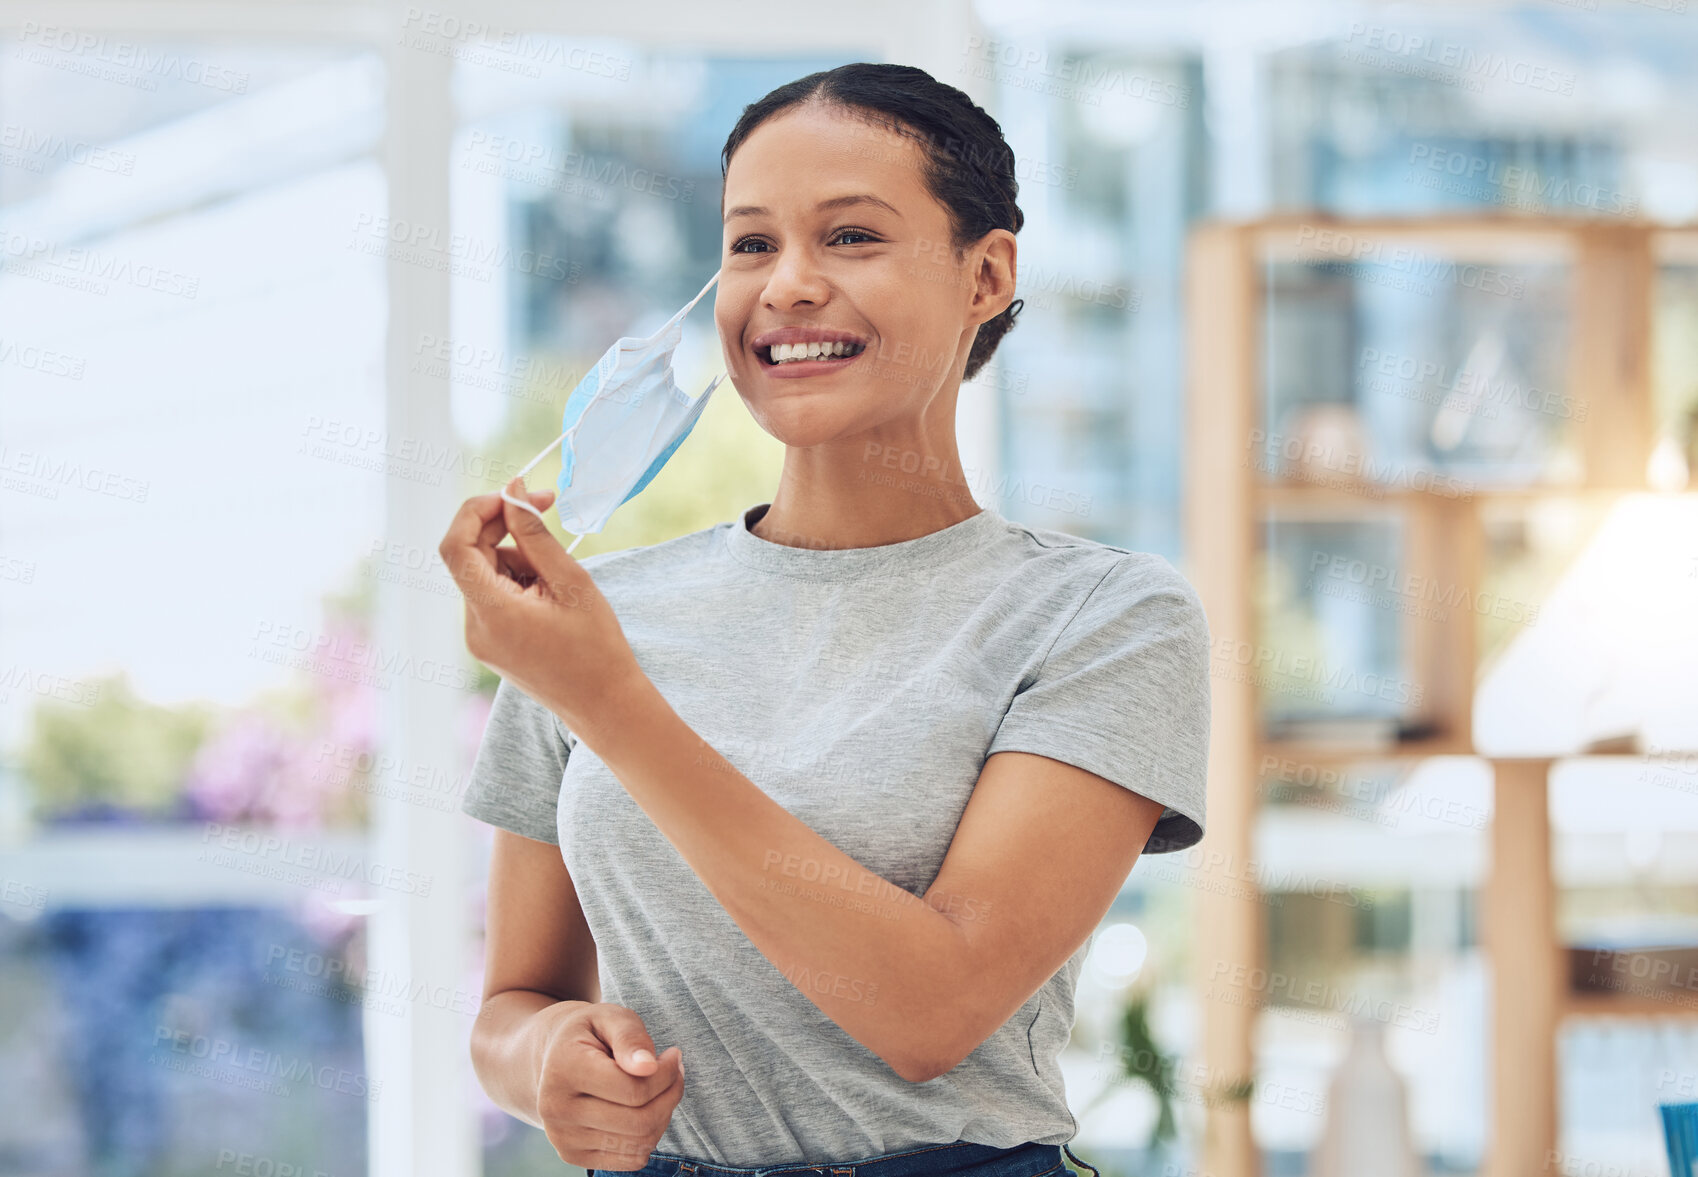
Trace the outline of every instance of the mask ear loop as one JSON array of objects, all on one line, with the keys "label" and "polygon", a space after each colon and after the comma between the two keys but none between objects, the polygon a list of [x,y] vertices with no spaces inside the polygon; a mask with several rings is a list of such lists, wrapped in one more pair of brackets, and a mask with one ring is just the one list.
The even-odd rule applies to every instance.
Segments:
[{"label": "mask ear loop", "polygon": [[[572,427],[565,431],[550,443],[519,471],[517,476],[522,480],[526,474],[574,432],[579,422],[575,421]],[[528,502],[509,496],[504,484],[499,493],[502,500],[533,514],[546,526],[546,520],[542,512]],[[588,532],[576,537],[566,550],[569,555]]]}]

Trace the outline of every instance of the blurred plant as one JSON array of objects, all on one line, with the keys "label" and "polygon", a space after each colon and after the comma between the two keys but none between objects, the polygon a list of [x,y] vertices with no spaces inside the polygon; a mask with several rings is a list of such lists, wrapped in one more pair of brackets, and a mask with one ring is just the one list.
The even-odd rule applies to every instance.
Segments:
[{"label": "blurred plant", "polygon": [[1132,997],[1123,1011],[1120,1023],[1119,1059],[1121,1071],[1080,1113],[1087,1113],[1127,1081],[1147,1084],[1157,1101],[1158,1113],[1148,1148],[1178,1136],[1174,1107],[1176,1058],[1163,1052],[1150,1027],[1148,1014],[1149,998],[1147,993],[1139,992]]},{"label": "blurred plant", "polygon": [[[1179,1093],[1177,1078],[1177,1057],[1163,1050],[1150,1025],[1148,991],[1140,991],[1131,997],[1122,1013],[1118,1056],[1121,1064],[1121,1073],[1082,1109],[1081,1117],[1114,1093],[1125,1082],[1136,1082],[1148,1086],[1157,1101],[1158,1113],[1147,1148],[1153,1150],[1176,1139],[1178,1134],[1175,1101]],[[1244,1079],[1209,1088],[1203,1094],[1205,1104],[1210,1106],[1247,1100],[1253,1092],[1254,1080]]]},{"label": "blurred plant", "polygon": [[344,652],[366,648],[368,624],[359,603],[331,598],[326,626],[331,654],[319,659],[326,672],[308,674],[300,685],[265,693],[241,709],[220,709],[200,702],[164,707],[139,698],[122,672],[103,685],[92,707],[44,701],[37,706],[20,761],[23,774],[33,789],[37,819],[58,823],[100,821],[213,821],[297,827],[360,823],[367,812],[366,789],[376,741],[377,706],[372,682]]},{"label": "blurred plant", "polygon": [[125,672],[102,679],[95,703],[85,706],[44,699],[36,702],[19,765],[34,788],[39,816],[73,820],[95,818],[120,813],[159,817],[170,815],[178,804],[183,777],[212,723],[214,710],[206,705],[167,707],[150,704],[136,695]]}]

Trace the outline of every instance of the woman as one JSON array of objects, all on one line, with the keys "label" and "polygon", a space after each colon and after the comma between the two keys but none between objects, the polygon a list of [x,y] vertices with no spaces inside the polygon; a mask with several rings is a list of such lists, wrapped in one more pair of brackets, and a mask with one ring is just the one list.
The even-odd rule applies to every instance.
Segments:
[{"label": "woman", "polygon": [[778,491],[733,521],[648,547],[572,559],[537,517],[484,494],[465,503],[440,549],[465,591],[470,652],[503,675],[462,808],[497,827],[490,866],[486,995],[470,1044],[478,1077],[496,1104],[545,1131],[562,1158],[598,1174],[851,1173],[867,1177],[1014,1177],[1063,1172],[1061,1147],[1075,1135],[1057,1058],[1071,1035],[1074,987],[1089,941],[1140,853],[1186,849],[1202,836],[1208,719],[1207,623],[1192,587],[1161,557],[1011,522],[969,494],[953,435],[957,395],[1013,322],[1018,209],[1012,156],[996,123],[962,93],[911,67],[857,63],[791,82],[747,109],[724,147],[724,254],[714,314],[732,381],[757,422],[788,447]]}]

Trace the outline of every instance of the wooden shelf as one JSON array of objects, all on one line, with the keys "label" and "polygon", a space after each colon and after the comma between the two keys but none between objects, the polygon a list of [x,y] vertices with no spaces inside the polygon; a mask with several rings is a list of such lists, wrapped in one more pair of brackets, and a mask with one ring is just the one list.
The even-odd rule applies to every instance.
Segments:
[{"label": "wooden shelf", "polygon": [[1358,761],[1403,759],[1453,755],[1464,756],[1477,755],[1471,741],[1444,735],[1380,744],[1349,745],[1322,741],[1282,740],[1259,740],[1256,745],[1256,759],[1258,763],[1266,756],[1274,756],[1306,764],[1329,765]]},{"label": "wooden shelf", "polygon": [[1570,993],[1563,1002],[1559,1012],[1562,1018],[1627,1017],[1636,1018],[1698,1018],[1698,992],[1673,995],[1668,999],[1629,993],[1620,994],[1602,993]]},{"label": "wooden shelf", "polygon": [[[1268,516],[1310,521],[1396,519],[1402,539],[1397,568],[1408,579],[1477,593],[1483,581],[1489,506],[1582,500],[1646,491],[1646,469],[1655,437],[1649,373],[1652,294],[1657,265],[1674,257],[1698,261],[1698,226],[1671,230],[1636,221],[1601,223],[1596,218],[1504,215],[1348,220],[1316,213],[1296,213],[1245,223],[1206,221],[1192,228],[1186,261],[1187,449],[1184,504],[1188,573],[1202,600],[1214,641],[1257,650],[1270,643],[1255,613]],[[1414,255],[1482,263],[1561,264],[1567,282],[1564,370],[1591,410],[1570,438],[1585,477],[1572,482],[1493,486],[1462,472],[1383,485],[1315,467],[1316,482],[1263,469],[1264,332],[1277,263],[1404,264]],[[1492,966],[1493,1145],[1484,1177],[1510,1177],[1539,1168],[1559,1140],[1555,1040],[1562,1016],[1698,1016],[1698,992],[1691,1007],[1631,994],[1571,995],[1559,973],[1549,808],[1549,757],[1488,757],[1494,770],[1494,819],[1488,828],[1491,870],[1480,896],[1482,941]],[[1402,650],[1408,679],[1428,688],[1416,714],[1439,735],[1356,745],[1327,740],[1266,738],[1258,682],[1250,675],[1218,675],[1213,683],[1208,796],[1210,858],[1234,864],[1255,859],[1256,790],[1246,788],[1268,755],[1308,764],[1480,755],[1471,743],[1478,627],[1404,614]],[[1244,1006],[1210,996],[1208,969],[1223,963],[1265,966],[1266,916],[1253,888],[1204,888],[1197,892],[1196,936],[1203,1063],[1213,1074],[1253,1075],[1255,1018]],[[1247,1106],[1210,1108],[1200,1168],[1247,1177],[1261,1171]]]}]

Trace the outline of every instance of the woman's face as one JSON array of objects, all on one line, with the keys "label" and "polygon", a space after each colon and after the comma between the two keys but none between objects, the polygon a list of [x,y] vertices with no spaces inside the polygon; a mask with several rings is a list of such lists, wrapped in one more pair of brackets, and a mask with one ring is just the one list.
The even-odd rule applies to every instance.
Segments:
[{"label": "woman's face", "polygon": [[[796,107],[763,123],[739,146],[726,170],[722,267],[714,313],[732,381],[760,426],[788,446],[815,446],[895,423],[899,433],[928,413],[953,436],[955,395],[977,325],[1006,309],[1013,292],[1013,234],[995,230],[957,261],[949,244],[949,215],[924,187],[922,149],[914,141],[826,107]],[[861,351],[849,356],[773,364],[770,346],[777,342],[833,341]],[[988,249],[1006,264],[1006,290],[974,280]]]}]

